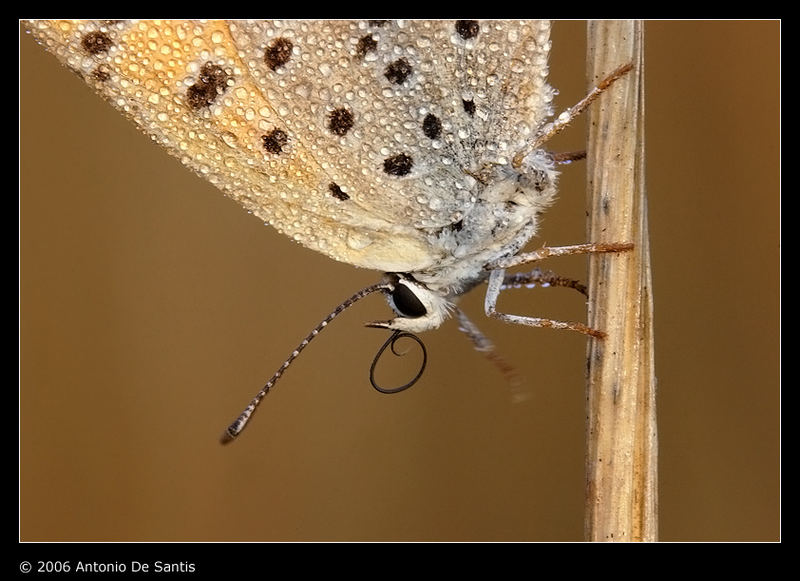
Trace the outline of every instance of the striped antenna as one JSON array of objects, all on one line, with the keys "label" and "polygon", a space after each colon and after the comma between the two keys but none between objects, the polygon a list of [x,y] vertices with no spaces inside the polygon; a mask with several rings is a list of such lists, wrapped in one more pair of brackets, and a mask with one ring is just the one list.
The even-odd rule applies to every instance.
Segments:
[{"label": "striped antenna", "polygon": [[222,444],[226,444],[234,440],[243,430],[258,406],[285,371],[301,352],[329,323],[346,309],[361,299],[376,291],[383,290],[391,290],[393,287],[383,282],[362,289],[339,305],[312,330],[287,358],[281,366],[273,375],[234,422],[230,424],[223,434],[220,440]]}]

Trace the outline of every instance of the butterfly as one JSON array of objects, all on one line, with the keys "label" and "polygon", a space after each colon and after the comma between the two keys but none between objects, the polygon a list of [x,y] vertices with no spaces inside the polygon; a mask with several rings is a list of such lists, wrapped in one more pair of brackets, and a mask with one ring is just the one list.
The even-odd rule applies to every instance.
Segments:
[{"label": "butterfly", "polygon": [[140,20],[38,20],[25,22],[35,39],[167,151],[264,222],[304,246],[347,264],[385,272],[383,279],[342,303],[308,335],[226,432],[222,441],[235,439],[267,393],[300,351],[341,311],[372,292],[384,292],[395,317],[369,325],[394,331],[380,353],[400,336],[411,336],[424,348],[414,333],[435,329],[454,314],[480,350],[491,351],[490,343],[456,306],[459,296],[486,282],[486,314],[511,323],[569,329],[597,337],[603,334],[582,324],[499,313],[495,303],[504,285],[557,280],[537,269],[526,276],[505,274],[506,268],[558,255],[627,250],[627,244],[581,244],[519,254],[538,229],[540,215],[554,202],[560,158],[542,147],[632,67],[623,65],[595,87],[580,103],[553,119],[553,89],[548,85],[549,21],[506,21]]}]

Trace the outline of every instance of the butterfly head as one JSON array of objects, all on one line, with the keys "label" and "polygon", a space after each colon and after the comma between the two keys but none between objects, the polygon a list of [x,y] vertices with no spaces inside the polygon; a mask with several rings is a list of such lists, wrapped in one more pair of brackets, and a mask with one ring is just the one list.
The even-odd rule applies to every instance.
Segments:
[{"label": "butterfly head", "polygon": [[398,316],[388,321],[376,321],[366,324],[370,327],[391,329],[416,333],[438,328],[449,316],[453,305],[442,293],[432,290],[409,274],[405,273],[387,273],[384,288],[389,305]]}]

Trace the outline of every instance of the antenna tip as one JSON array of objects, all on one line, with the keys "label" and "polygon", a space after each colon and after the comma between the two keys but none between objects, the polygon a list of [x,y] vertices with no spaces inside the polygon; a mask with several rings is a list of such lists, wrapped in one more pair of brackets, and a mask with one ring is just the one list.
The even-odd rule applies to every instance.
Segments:
[{"label": "antenna tip", "polygon": [[231,442],[236,439],[237,434],[232,433],[230,427],[224,431],[219,440],[221,445],[225,445]]}]

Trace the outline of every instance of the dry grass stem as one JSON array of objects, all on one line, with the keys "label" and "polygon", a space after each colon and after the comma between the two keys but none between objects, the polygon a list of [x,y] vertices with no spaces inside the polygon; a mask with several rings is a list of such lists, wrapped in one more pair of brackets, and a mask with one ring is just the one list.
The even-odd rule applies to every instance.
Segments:
[{"label": "dry grass stem", "polygon": [[592,541],[657,541],[657,447],[653,331],[653,311],[645,188],[643,23],[639,21],[590,21],[588,28],[588,76],[592,86],[626,63],[633,63],[633,70],[607,90],[589,109],[588,164],[589,242],[633,242],[634,250],[622,253],[591,255],[589,278],[589,326],[607,332],[606,339],[590,341],[588,353],[585,539]]}]

